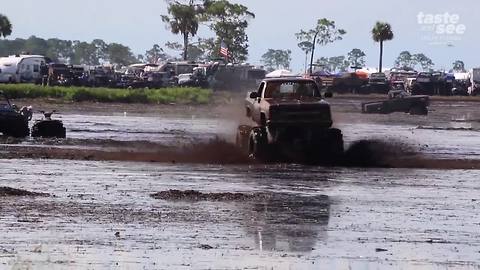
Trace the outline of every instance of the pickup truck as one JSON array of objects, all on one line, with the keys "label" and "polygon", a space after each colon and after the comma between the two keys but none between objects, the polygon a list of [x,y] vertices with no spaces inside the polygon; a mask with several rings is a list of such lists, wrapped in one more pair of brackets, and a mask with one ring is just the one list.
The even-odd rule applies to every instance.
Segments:
[{"label": "pickup truck", "polygon": [[338,129],[332,127],[333,122],[329,103],[323,99],[332,95],[328,93],[322,96],[316,82],[312,79],[284,77],[263,80],[256,91],[249,93],[245,101],[246,116],[255,122],[255,126],[240,126],[237,133],[237,144],[248,152],[250,157],[257,160],[268,161],[276,158],[295,159],[299,158],[308,162],[332,162],[342,154],[344,149],[342,132]]},{"label": "pickup truck", "polygon": [[428,115],[428,107],[430,102],[428,95],[408,95],[405,91],[399,90],[397,91],[390,91],[387,100],[362,103],[362,113],[366,113],[389,114],[395,112],[403,112],[408,113],[412,115]]}]

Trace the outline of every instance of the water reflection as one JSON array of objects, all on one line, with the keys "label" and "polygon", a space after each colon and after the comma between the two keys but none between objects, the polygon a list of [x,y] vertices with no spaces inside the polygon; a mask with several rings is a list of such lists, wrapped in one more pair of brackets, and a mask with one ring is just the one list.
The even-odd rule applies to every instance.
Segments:
[{"label": "water reflection", "polygon": [[326,238],[326,230],[328,225],[330,212],[330,199],[327,195],[306,196],[302,196],[294,194],[281,194],[275,193],[268,199],[252,203],[247,222],[248,233],[255,241],[256,248],[267,251],[309,252],[315,247],[317,241]]}]

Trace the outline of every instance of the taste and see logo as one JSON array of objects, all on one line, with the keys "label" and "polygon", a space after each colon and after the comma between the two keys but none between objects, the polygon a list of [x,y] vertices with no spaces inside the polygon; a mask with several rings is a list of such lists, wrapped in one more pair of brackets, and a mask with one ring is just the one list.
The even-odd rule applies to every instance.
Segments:
[{"label": "taste and see logo", "polygon": [[[447,12],[439,14],[434,14],[421,12],[417,14],[417,21],[420,26],[421,24],[421,30],[439,36],[444,36],[448,37],[459,36],[463,35],[466,31],[466,25],[462,24],[460,20],[460,15],[456,14],[451,14]],[[458,38],[455,40],[459,40]]]}]

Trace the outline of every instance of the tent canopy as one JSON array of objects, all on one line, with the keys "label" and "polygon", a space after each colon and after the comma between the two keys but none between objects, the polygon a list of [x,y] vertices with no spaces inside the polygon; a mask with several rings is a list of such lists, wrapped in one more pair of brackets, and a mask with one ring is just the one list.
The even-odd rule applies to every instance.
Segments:
[{"label": "tent canopy", "polygon": [[296,75],[291,72],[291,71],[283,69],[279,69],[269,73],[264,77],[269,78],[287,77],[291,77]]}]

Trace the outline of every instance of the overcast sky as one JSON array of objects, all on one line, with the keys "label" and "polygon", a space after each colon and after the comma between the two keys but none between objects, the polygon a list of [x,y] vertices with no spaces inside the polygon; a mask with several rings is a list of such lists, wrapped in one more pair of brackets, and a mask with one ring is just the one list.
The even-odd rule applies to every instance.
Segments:
[{"label": "overcast sky", "polygon": [[[422,1],[414,0],[391,1],[383,0],[364,0],[360,1],[344,0],[294,0],[290,1],[270,0],[236,0],[232,1],[248,6],[256,15],[256,19],[251,20],[248,32],[250,43],[249,63],[260,64],[261,55],[268,49],[291,49],[293,58],[292,67],[296,72],[302,70],[305,57],[298,47],[294,34],[301,29],[313,28],[317,19],[325,17],[336,22],[337,26],[346,30],[347,34],[343,40],[323,47],[319,47],[315,57],[345,55],[353,48],[361,48],[367,55],[367,66],[376,66],[378,62],[378,45],[372,41],[370,31],[377,20],[390,22],[394,31],[395,39],[385,43],[385,65],[390,66],[401,51],[408,50],[414,53],[422,52],[432,59],[438,68],[450,68],[453,61],[457,59],[463,60],[468,67],[480,66],[480,54],[477,49],[480,43],[480,36],[474,28],[480,21],[480,17],[475,14],[480,8],[480,0],[426,0]],[[118,42],[129,46],[135,54],[142,54],[156,43],[162,46],[168,41],[181,41],[180,37],[174,35],[167,31],[159,16],[166,13],[166,5],[164,0],[83,0],[79,1],[49,0],[2,0],[0,12],[8,16],[14,26],[13,33],[9,38],[27,38],[32,35],[44,38],[56,38],[87,41],[100,38],[108,42]],[[419,24],[419,12],[424,14],[422,22],[428,22],[428,15],[443,14],[447,12],[453,16],[445,24],[443,15],[441,23],[426,25]],[[435,33],[425,27],[441,27],[448,24],[453,24],[451,29],[465,26],[464,30],[452,35]],[[199,34],[203,37],[208,37],[213,35],[204,27]]]}]

